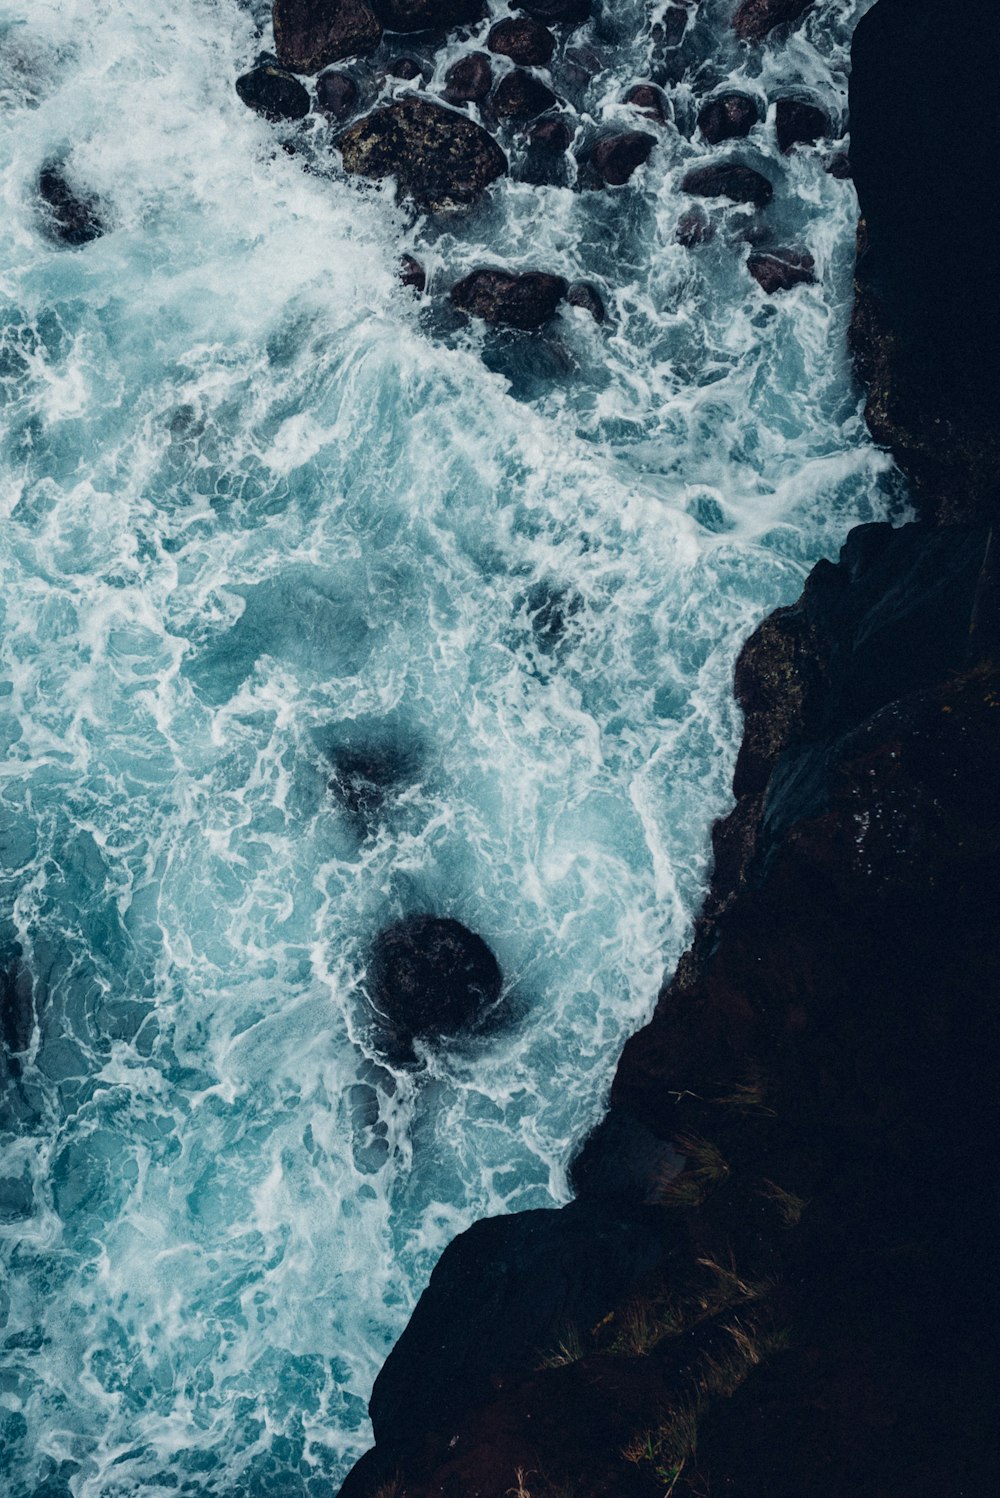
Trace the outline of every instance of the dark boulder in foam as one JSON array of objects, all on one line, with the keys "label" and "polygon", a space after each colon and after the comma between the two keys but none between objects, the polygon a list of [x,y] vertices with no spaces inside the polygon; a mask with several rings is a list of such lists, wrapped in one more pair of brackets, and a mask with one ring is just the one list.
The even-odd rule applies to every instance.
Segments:
[{"label": "dark boulder in foam", "polygon": [[415,1040],[429,1044],[454,1039],[472,1030],[500,1001],[504,978],[495,956],[483,939],[455,919],[424,914],[407,916],[381,931],[373,943],[367,971],[368,996],[377,1016],[379,1046],[389,1060],[402,1065],[413,1061]]},{"label": "dark boulder in foam", "polygon": [[312,74],[329,64],[348,57],[364,55],[373,51],[381,39],[382,27],[366,0],[274,0],[273,15],[275,47],[280,63],[294,72]]},{"label": "dark boulder in foam", "polygon": [[507,157],[487,131],[466,116],[423,98],[405,97],[364,117],[337,139],[346,171],[375,179],[395,177],[403,194],[425,209],[436,210],[460,207],[475,201],[492,182],[507,172]]},{"label": "dark boulder in foam", "polygon": [[750,274],[768,295],[802,284],[812,284],[816,282],[814,258],[806,252],[787,249],[768,251],[755,251],[748,257],[747,266]]},{"label": "dark boulder in foam", "polygon": [[272,65],[260,65],[236,79],[236,91],[243,103],[272,122],[303,119],[310,111],[309,94],[303,85],[288,72]]},{"label": "dark boulder in foam", "polygon": [[534,119],[556,105],[558,101],[554,92],[541,80],[525,70],[515,69],[501,79],[494,92],[492,102],[497,115],[502,119],[515,120]]},{"label": "dark boulder in foam", "polygon": [[493,85],[493,71],[489,57],[483,52],[471,52],[459,58],[448,70],[445,77],[444,97],[449,103],[460,104],[471,102],[481,103],[488,96]]},{"label": "dark boulder in foam", "polygon": [[356,80],[347,72],[340,70],[334,70],[322,74],[316,84],[316,101],[319,108],[328,118],[337,121],[343,121],[357,110],[361,94]]},{"label": "dark boulder in foam", "polygon": [[106,231],[97,200],[70,185],[63,164],[49,161],[40,171],[38,181],[38,193],[44,205],[44,218],[45,226],[51,237],[68,246],[80,247],[102,236]]},{"label": "dark boulder in foam", "polygon": [[609,186],[620,186],[627,182],[636,170],[647,161],[656,143],[656,138],[646,132],[628,131],[603,138],[594,145],[591,155],[591,162],[601,182]]},{"label": "dark boulder in foam", "polygon": [[759,112],[756,101],[749,95],[736,91],[728,91],[705,102],[699,110],[698,125],[701,134],[708,143],[715,144],[724,140],[745,137],[759,120]]},{"label": "dark boulder in foam", "polygon": [[503,325],[527,331],[541,327],[552,318],[567,289],[567,282],[561,276],[540,272],[514,273],[498,269],[480,269],[473,272],[455,285],[451,293],[451,300],[458,309],[496,325]]},{"label": "dark boulder in foam", "polygon": [[791,98],[782,98],[777,101],[775,119],[777,140],[780,150],[787,154],[797,144],[814,144],[831,133],[831,122],[828,113],[819,106],[802,100]]},{"label": "dark boulder in foam", "polygon": [[547,66],[555,50],[555,38],[550,30],[530,16],[517,18],[509,17],[492,26],[487,38],[487,47],[492,52],[509,57],[517,64],[524,66]]},{"label": "dark boulder in foam", "polygon": [[682,190],[693,195],[708,197],[725,197],[736,203],[751,203],[758,207],[766,206],[773,198],[773,188],[768,179],[754,169],[735,163],[719,163],[691,170],[684,177],[681,184]]}]

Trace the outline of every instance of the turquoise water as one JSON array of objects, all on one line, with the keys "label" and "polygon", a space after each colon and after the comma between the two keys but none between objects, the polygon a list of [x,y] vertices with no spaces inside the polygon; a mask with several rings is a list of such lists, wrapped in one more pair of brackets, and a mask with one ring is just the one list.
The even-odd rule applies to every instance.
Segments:
[{"label": "turquoise water", "polygon": [[[370,1384],[445,1244],[478,1216],[565,1201],[570,1154],[598,1117],[622,1042],[649,1014],[660,977],[681,952],[705,880],[709,824],[725,806],[739,728],[729,684],[737,644],[770,608],[795,596],[808,566],[889,503],[885,460],[868,445],[845,355],[857,201],[815,150],[779,157],[769,122],[744,147],[777,184],[770,224],[815,255],[821,284],[766,300],[742,269],[744,210],[715,208],[716,239],[693,254],[674,243],[684,169],[713,155],[671,128],[635,185],[607,196],[507,182],[468,218],[415,225],[387,193],[338,181],[324,126],[309,124],[293,157],[233,93],[267,6],[205,0],[0,0],[0,374],[4,451],[0,482],[0,956],[33,1017],[27,1055],[0,1064],[0,1471],[8,1498],[327,1493],[367,1443]],[[391,918],[422,909],[456,916],[487,938],[506,974],[515,1021],[501,1033],[395,1076],[376,1062],[358,991],[370,937]],[[730,41],[724,0],[703,6],[704,74],[670,90],[681,122],[696,95],[730,77],[766,94],[794,82],[820,95],[844,127],[846,46],[864,0],[829,5],[790,41],[746,53]],[[468,268],[492,260],[598,280],[612,315],[604,329],[567,308],[544,335],[512,341],[457,327],[439,310],[444,290]],[[332,745],[360,731],[407,750],[414,774],[367,838],[327,792]],[[40,236],[33,181],[53,156],[102,200],[112,232],[79,251]],[[615,100],[645,69],[644,46],[597,42],[607,63],[582,100],[594,120],[631,119]],[[395,282],[399,250],[418,252],[432,275],[423,304]],[[531,624],[546,597],[566,622],[558,640]],[[641,5],[618,8],[623,36],[638,36]]]}]

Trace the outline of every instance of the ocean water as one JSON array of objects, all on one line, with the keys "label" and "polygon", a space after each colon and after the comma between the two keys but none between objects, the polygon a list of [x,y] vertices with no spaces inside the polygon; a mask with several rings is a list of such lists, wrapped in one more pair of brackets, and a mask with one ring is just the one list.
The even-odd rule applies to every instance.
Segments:
[{"label": "ocean water", "polygon": [[[769,100],[787,86],[821,98],[844,131],[848,38],[866,0],[830,0],[793,37],[743,50],[726,29],[731,0],[706,0],[667,86],[676,118],[633,185],[609,194],[507,180],[472,214],[416,222],[390,191],[342,181],[322,121],[277,131],[241,106],[232,84],[269,40],[266,5],[228,0],[0,0],[0,632],[0,946],[7,1047],[0,1058],[0,1484],[4,1498],[327,1495],[370,1439],[365,1406],[373,1379],[445,1244],[478,1216],[564,1202],[571,1152],[598,1117],[622,1043],[650,1012],[662,973],[681,952],[705,882],[710,820],[725,808],[740,726],[729,688],[738,643],[848,531],[894,504],[892,475],[867,438],[845,351],[857,207],[852,187],[824,170],[832,147],[778,155],[771,112],[747,142],[709,149],[689,139],[697,97],[730,80]],[[364,955],[381,925],[415,910],[454,915],[485,936],[506,974],[507,1027],[397,1074],[379,1063],[363,1005]],[[713,205],[714,240],[692,252],[675,243],[686,167],[729,154],[762,167],[777,189],[765,219],[777,239],[813,253],[820,284],[766,299],[743,268],[751,210]],[[457,324],[443,294],[471,266],[495,263],[555,270],[599,284],[611,314],[604,328],[568,307],[543,334],[513,337]],[[616,100],[649,69],[646,6],[632,2],[572,41],[595,51],[598,73],[573,96],[582,128],[633,117]],[[403,755],[408,774],[373,824],[361,826],[328,791],[333,749],[362,740]],[[45,238],[34,188],[40,165],[54,159],[101,201],[111,232],[78,251]],[[409,249],[431,273],[423,300],[398,285],[394,262]],[[473,37],[438,54],[436,78]]]}]

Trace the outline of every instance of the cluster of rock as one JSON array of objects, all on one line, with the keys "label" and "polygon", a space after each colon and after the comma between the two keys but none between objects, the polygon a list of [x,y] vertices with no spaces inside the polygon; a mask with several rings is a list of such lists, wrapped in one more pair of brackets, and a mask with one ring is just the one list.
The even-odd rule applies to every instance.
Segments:
[{"label": "cluster of rock", "polygon": [[[466,208],[511,169],[507,153],[486,125],[518,131],[526,148],[521,171],[526,181],[576,184],[582,188],[621,188],[647,162],[672,114],[668,99],[652,80],[635,82],[621,100],[653,124],[654,130],[612,128],[586,140],[557,92],[549,69],[560,61],[566,36],[591,17],[590,0],[526,0],[487,29],[481,49],[465,51],[445,73],[439,99],[423,91],[430,73],[419,57],[400,54],[381,63],[380,79],[412,81],[415,90],[363,112],[364,77],[358,69],[392,34],[443,36],[487,21],[483,0],[274,0],[274,55],[265,54],[235,85],[243,101],[272,121],[301,121],[313,108],[341,130],[334,138],[346,172],[372,180],[394,179],[402,197],[426,213]],[[527,331],[544,325],[564,299],[603,321],[606,311],[597,289],[588,283],[570,288],[562,277],[538,270],[520,274],[485,267],[462,280],[450,293],[453,307],[491,323]],[[688,172],[680,186],[687,195],[765,207],[774,191],[764,175],[738,162],[717,162]],[[758,99],[730,89],[705,101],[697,116],[697,133],[708,146],[746,137],[763,117]],[[816,143],[832,133],[826,112],[805,99],[779,98],[774,124],[781,151]],[[750,255],[748,270],[768,294],[815,278],[813,262],[800,252],[779,249]],[[782,0],[749,0],[735,11],[733,24],[739,35],[756,42],[809,8]],[[664,45],[677,47],[693,17],[690,4],[669,5],[653,26]],[[677,239],[689,249],[711,236],[709,220],[696,211],[682,217]],[[420,267],[405,266],[404,282],[423,292],[427,281]],[[312,94],[301,80],[316,76]]]}]

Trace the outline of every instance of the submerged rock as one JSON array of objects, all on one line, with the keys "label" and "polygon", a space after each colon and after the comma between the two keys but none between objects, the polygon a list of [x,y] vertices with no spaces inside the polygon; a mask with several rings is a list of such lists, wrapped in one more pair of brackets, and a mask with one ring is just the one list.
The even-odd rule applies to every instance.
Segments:
[{"label": "submerged rock", "polygon": [[38,192],[46,207],[46,226],[54,238],[68,246],[79,247],[101,237],[106,231],[100,212],[99,204],[95,198],[82,195],[68,184],[62,165],[50,162],[41,169],[38,180]]},{"label": "submerged rock", "polygon": [[487,46],[491,52],[509,57],[517,64],[528,66],[546,66],[549,62],[555,49],[555,38],[549,29],[529,15],[518,18],[511,17],[499,22],[491,28],[487,38]]},{"label": "submerged rock", "polygon": [[400,1063],[413,1060],[413,1042],[418,1039],[428,1043],[452,1039],[473,1028],[500,999],[504,977],[493,953],[483,939],[455,919],[424,914],[407,916],[380,932],[372,947],[367,972],[368,993],[378,1018],[380,1040],[389,1059]]},{"label": "submerged rock", "polygon": [[310,111],[310,97],[304,86],[288,72],[276,66],[264,65],[254,68],[236,79],[235,89],[243,103],[272,122],[303,119]]},{"label": "submerged rock", "polygon": [[321,75],[316,84],[316,101],[320,110],[330,118],[336,121],[341,121],[349,117],[358,108],[360,93],[356,80],[344,71],[331,71]]},{"label": "submerged rock", "polygon": [[790,250],[754,251],[748,258],[747,267],[751,275],[769,296],[780,290],[787,290],[798,284],[812,284],[816,282],[814,258],[807,253]]},{"label": "submerged rock", "polygon": [[293,72],[311,74],[331,63],[351,56],[364,55],[373,51],[381,39],[382,27],[366,0],[274,0],[273,15],[275,47],[279,61]]},{"label": "submerged rock", "polygon": [[493,86],[493,69],[488,55],[481,52],[468,53],[456,61],[448,70],[445,77],[444,97],[449,103],[458,104],[468,102],[482,103],[488,96]]},{"label": "submerged rock", "polygon": [[385,71],[387,76],[408,81],[414,81],[423,77],[423,70],[419,61],[411,56],[404,55],[391,59],[386,65]]},{"label": "submerged rock", "polygon": [[472,203],[494,180],[508,172],[507,158],[501,148],[481,126],[459,113],[424,98],[405,97],[366,116],[342,134],[337,140],[347,172],[379,180],[394,175],[402,192],[426,210],[444,209]]},{"label": "submerged rock", "polygon": [[409,33],[430,30],[448,30],[458,26],[474,24],[483,18],[486,9],[483,0],[374,0],[375,9],[385,29],[392,32]]},{"label": "submerged rock", "polygon": [[797,144],[813,144],[830,134],[831,128],[830,116],[821,107],[796,99],[784,98],[777,101],[775,121],[777,139],[780,150],[786,154]]},{"label": "submerged rock", "polygon": [[761,41],[777,26],[796,22],[812,5],[814,0],[742,0],[733,18],[733,28],[743,40]]},{"label": "submerged rock", "polygon": [[686,248],[694,248],[709,241],[713,235],[713,228],[707,212],[701,206],[695,206],[683,212],[678,221],[676,233],[677,242]]},{"label": "submerged rock", "polygon": [[415,770],[411,757],[395,745],[355,740],[335,746],[330,755],[335,769],[327,787],[362,831],[368,831],[381,813],[394,792],[412,782]]},{"label": "submerged rock", "polygon": [[698,127],[707,142],[713,144],[729,139],[745,137],[760,118],[757,103],[750,95],[736,91],[731,91],[716,96],[702,105],[698,115]]},{"label": "submerged rock", "polygon": [[656,142],[656,137],[646,132],[628,131],[601,139],[593,147],[590,160],[602,182],[611,186],[619,186],[627,182],[638,168],[647,161]]},{"label": "submerged rock", "polygon": [[590,282],[580,281],[571,285],[566,295],[567,302],[572,306],[580,308],[588,312],[598,324],[604,323],[606,316],[606,312],[603,300],[597,288]]},{"label": "submerged rock", "polygon": [[683,191],[696,196],[713,197],[726,197],[737,203],[751,203],[759,207],[765,206],[773,198],[773,188],[768,179],[754,169],[734,163],[718,163],[689,171],[682,180],[681,187]]},{"label": "submerged rock", "polygon": [[542,153],[557,155],[565,153],[569,148],[572,137],[569,127],[562,118],[550,118],[537,121],[529,130],[529,142],[532,149]]},{"label": "submerged rock", "polygon": [[497,115],[504,119],[521,120],[536,118],[558,103],[557,96],[548,86],[532,74],[520,69],[516,69],[501,79],[494,92],[492,102]]},{"label": "submerged rock", "polygon": [[513,273],[497,269],[481,269],[473,272],[455,285],[451,293],[451,301],[460,310],[492,324],[508,326],[522,330],[534,330],[550,320],[567,291],[567,282],[561,276],[539,272]]},{"label": "submerged rock", "polygon": [[624,97],[624,102],[639,110],[649,118],[661,123],[666,123],[669,117],[669,106],[663,91],[651,83],[638,83],[629,88]]}]

